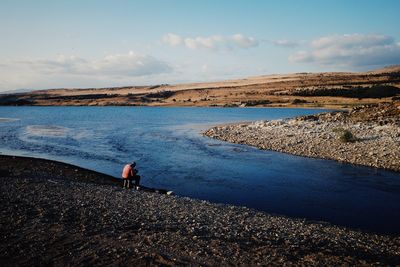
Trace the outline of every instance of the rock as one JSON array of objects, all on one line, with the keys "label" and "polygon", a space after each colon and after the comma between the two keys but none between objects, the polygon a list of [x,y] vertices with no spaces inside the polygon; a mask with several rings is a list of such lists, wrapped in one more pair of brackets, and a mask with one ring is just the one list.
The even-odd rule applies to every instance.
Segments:
[{"label": "rock", "polygon": [[[394,163],[390,158],[396,158],[400,153],[400,112],[390,104],[380,104],[378,105],[368,105],[354,108],[351,112],[337,112],[300,117],[288,120],[280,120],[265,122],[256,122],[244,128],[242,124],[223,127],[215,127],[205,133],[206,136],[234,143],[246,144],[260,148],[290,153],[303,156],[330,159],[368,166],[374,165],[376,167],[400,171],[400,161]],[[355,143],[342,143],[334,136],[338,129],[348,129],[355,137]],[[374,153],[385,147],[391,150],[381,154]],[[344,146],[348,147],[346,151],[340,152]],[[365,154],[367,157],[356,156]],[[345,158],[343,153],[348,154]],[[293,140],[294,136],[298,140]],[[375,161],[376,156],[379,160]]]}]

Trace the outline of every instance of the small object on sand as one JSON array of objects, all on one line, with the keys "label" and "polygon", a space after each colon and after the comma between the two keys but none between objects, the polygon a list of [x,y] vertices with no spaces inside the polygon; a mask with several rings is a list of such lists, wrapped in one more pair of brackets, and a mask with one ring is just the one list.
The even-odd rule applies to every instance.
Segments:
[{"label": "small object on sand", "polygon": [[166,194],[169,195],[173,195],[175,193],[172,191],[167,191]]}]

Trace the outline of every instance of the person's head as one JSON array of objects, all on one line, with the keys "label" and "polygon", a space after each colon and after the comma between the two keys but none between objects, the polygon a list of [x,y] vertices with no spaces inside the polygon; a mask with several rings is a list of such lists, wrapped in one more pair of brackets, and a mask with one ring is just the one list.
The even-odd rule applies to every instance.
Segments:
[{"label": "person's head", "polygon": [[136,166],[136,162],[134,161],[132,161],[131,165],[130,163],[131,167],[135,167]]}]

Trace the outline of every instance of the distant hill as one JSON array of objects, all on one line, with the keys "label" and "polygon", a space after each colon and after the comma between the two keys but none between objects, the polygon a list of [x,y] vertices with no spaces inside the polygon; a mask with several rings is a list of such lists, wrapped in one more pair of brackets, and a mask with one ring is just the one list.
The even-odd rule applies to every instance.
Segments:
[{"label": "distant hill", "polygon": [[212,82],[177,84],[173,85],[165,84],[149,86],[133,86],[102,88],[68,89],[59,89],[39,90],[30,92],[9,94],[0,96],[0,105],[62,105],[117,106],[121,105],[134,106],[219,106],[224,107],[247,106],[289,107],[293,106],[310,107],[329,107],[338,108],[361,104],[394,101],[400,98],[400,66],[396,65],[366,72],[333,72],[311,73],[278,74],[250,77],[241,79]]},{"label": "distant hill", "polygon": [[30,92],[35,90],[33,89],[16,89],[14,90],[0,91],[0,94],[10,94],[25,93]]},{"label": "distant hill", "polygon": [[393,65],[389,66],[382,68],[370,71],[367,73],[387,73],[400,72],[400,65]]}]

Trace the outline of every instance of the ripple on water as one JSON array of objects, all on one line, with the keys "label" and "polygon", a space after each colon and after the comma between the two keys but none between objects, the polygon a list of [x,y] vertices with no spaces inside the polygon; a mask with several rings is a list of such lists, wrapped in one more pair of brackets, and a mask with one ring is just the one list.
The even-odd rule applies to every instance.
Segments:
[{"label": "ripple on water", "polygon": [[55,137],[66,137],[70,131],[70,129],[65,127],[58,126],[52,125],[30,125],[26,127],[26,133],[32,135],[36,136]]},{"label": "ripple on water", "polygon": [[173,190],[179,195],[223,203],[245,206],[263,211],[314,220],[321,220],[340,225],[387,233],[399,233],[400,214],[399,175],[395,173],[321,160],[298,157],[271,151],[264,151],[237,144],[232,144],[208,138],[201,135],[202,127],[188,126],[188,124],[220,124],[224,122],[270,119],[317,113],[317,110],[259,109],[138,108],[113,108],[65,107],[61,108],[23,107],[12,109],[7,107],[0,111],[9,112],[0,117],[18,117],[22,119],[18,122],[0,123],[0,149],[4,154],[8,151],[21,151],[27,155],[43,157],[63,161],[119,177],[122,166],[131,160],[136,160],[145,185],[158,188],[167,188]]},{"label": "ripple on water", "polygon": [[0,122],[10,122],[17,121],[20,119],[16,118],[0,118]]},{"label": "ripple on water", "polygon": [[31,136],[42,137],[46,137],[71,138],[75,140],[85,139],[90,138],[93,136],[93,131],[72,129],[65,127],[54,125],[30,125],[25,127],[25,135]]}]

